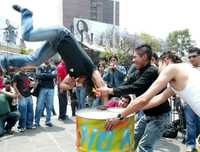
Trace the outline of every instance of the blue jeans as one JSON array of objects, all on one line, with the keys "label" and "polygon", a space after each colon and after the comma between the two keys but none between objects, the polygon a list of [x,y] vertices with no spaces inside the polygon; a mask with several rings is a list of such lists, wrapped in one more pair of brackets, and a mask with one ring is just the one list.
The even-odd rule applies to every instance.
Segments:
[{"label": "blue jeans", "polygon": [[23,97],[23,95],[19,100],[18,109],[20,113],[19,126],[21,128],[32,128],[33,122],[34,113],[33,110],[33,103],[32,96],[27,97]]},{"label": "blue jeans", "polygon": [[50,123],[51,121],[51,114],[53,105],[54,93],[54,89],[45,88],[41,88],[39,94],[37,101],[35,113],[35,123],[38,127],[40,123],[40,118],[43,111],[44,105],[46,102],[46,123]]},{"label": "blue jeans", "polygon": [[20,56],[16,55],[10,56],[5,56],[0,58],[0,63],[3,68],[5,68],[9,65],[16,67],[20,67],[28,65],[39,65],[56,54],[57,52],[56,46],[57,48],[57,46],[60,42],[66,35],[70,35],[70,32],[65,28],[60,26],[58,27],[41,28],[35,29],[33,28],[32,13],[32,12],[27,9],[23,9],[22,11],[21,20],[22,26],[21,24],[22,34],[22,38],[27,41],[46,41],[39,49],[32,54],[30,55],[26,55]]},{"label": "blue jeans", "polygon": [[86,91],[85,87],[81,86],[77,86],[76,89],[76,94],[79,107],[77,108],[81,109],[85,107],[85,102],[86,104],[85,99],[86,95]]},{"label": "blue jeans", "polygon": [[185,117],[186,121],[186,144],[187,148],[192,149],[196,147],[196,138],[200,132],[200,119],[198,115],[194,113],[190,106],[189,105],[185,105],[184,108]]},{"label": "blue jeans", "polygon": [[164,132],[164,130],[169,121],[169,113],[167,113],[157,116],[147,116],[145,115],[140,118],[136,124],[134,131],[135,150],[136,148],[137,150],[137,152],[153,152],[153,149],[156,142],[157,141],[159,140]]},{"label": "blue jeans", "polygon": [[144,117],[144,112],[142,111],[138,111],[140,112],[137,112],[135,116],[135,119],[136,123],[143,115]]}]

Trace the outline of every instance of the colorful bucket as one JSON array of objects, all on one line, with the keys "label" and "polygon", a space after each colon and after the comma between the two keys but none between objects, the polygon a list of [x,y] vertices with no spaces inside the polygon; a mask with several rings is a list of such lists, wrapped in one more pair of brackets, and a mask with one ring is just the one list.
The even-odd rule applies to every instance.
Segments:
[{"label": "colorful bucket", "polygon": [[108,118],[112,118],[116,116],[124,109],[115,108],[111,108],[106,110],[88,109],[84,109],[77,112],[76,123],[76,127],[77,139],[76,144],[78,152],[131,152],[133,148],[134,140],[133,136],[134,124],[134,115],[129,116],[129,117],[124,120],[122,120],[120,124],[114,127],[111,131],[107,131],[104,129],[105,123]]}]

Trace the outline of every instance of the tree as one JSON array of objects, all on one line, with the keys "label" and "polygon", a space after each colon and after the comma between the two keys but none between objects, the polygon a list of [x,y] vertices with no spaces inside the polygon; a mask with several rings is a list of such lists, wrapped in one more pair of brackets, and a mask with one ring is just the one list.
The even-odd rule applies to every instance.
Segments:
[{"label": "tree", "polygon": [[140,38],[137,34],[131,34],[126,31],[123,31],[120,38],[121,39],[120,42],[120,49],[126,51],[124,52],[128,52],[132,53],[133,49],[138,46],[138,45],[142,43],[142,40]]},{"label": "tree", "polygon": [[169,34],[167,38],[167,43],[169,51],[170,50],[178,51],[176,52],[180,55],[184,55],[187,51],[189,47],[190,48],[194,43],[194,41],[192,41],[191,36],[189,30],[190,29],[183,29],[185,30],[180,30],[174,31],[170,33]]},{"label": "tree", "polygon": [[123,50],[117,49],[119,50],[115,50],[117,51],[113,53],[112,50],[108,50],[110,49],[106,50],[105,51],[100,53],[99,57],[103,59],[106,59],[108,62],[109,56],[110,58],[113,54],[117,55],[118,59],[118,63],[123,65],[128,66],[131,64],[132,60],[132,55],[128,52]]},{"label": "tree", "polygon": [[146,33],[141,33],[140,36],[141,40],[146,44],[150,45],[152,48],[152,50],[157,52],[161,50],[161,48],[160,41],[154,37]]},{"label": "tree", "polygon": [[25,48],[21,48],[19,51],[20,54],[24,54],[25,55],[29,54],[29,51]]}]

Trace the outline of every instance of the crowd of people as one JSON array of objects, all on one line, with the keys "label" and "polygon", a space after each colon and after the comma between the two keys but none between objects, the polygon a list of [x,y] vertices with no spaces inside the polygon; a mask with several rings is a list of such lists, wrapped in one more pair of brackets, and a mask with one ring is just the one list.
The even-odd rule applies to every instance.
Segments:
[{"label": "crowd of people", "polygon": [[[111,129],[128,115],[135,112],[137,117],[134,130],[134,149],[139,152],[153,152],[155,143],[161,138],[170,120],[171,107],[167,99],[171,96],[177,96],[185,102],[184,108],[186,125],[186,140],[187,152],[195,151],[196,143],[195,139],[199,133],[200,121],[199,123],[200,97],[199,77],[200,59],[200,49],[194,46],[188,50],[188,61],[183,61],[173,52],[165,52],[159,56],[153,51],[150,45],[144,44],[133,49],[133,58],[129,70],[118,63],[118,57],[114,54],[106,61],[99,61],[97,68],[90,58],[76,41],[73,36],[67,29],[63,28],[34,29],[32,23],[32,17],[33,13],[29,10],[14,4],[14,9],[22,14],[22,36],[27,41],[37,41],[46,40],[45,44],[31,55],[23,56],[16,56],[9,58],[0,58],[1,68],[0,75],[0,137],[7,133],[12,133],[12,128],[18,121],[18,128],[22,133],[27,129],[37,128],[40,127],[40,118],[46,108],[46,119],[45,124],[49,127],[53,127],[51,120],[52,113],[56,114],[53,104],[55,84],[58,88],[59,110],[58,119],[62,121],[67,120],[67,106],[69,101],[69,97],[71,97],[72,116],[75,116],[76,110],[88,107],[108,108],[113,107],[120,107],[125,108],[123,112],[117,115],[117,117],[107,120],[105,126],[107,130]],[[62,59],[58,65],[51,63],[49,59],[57,52],[61,55]],[[34,73],[35,77],[30,76],[26,71],[31,66],[37,66]],[[32,96],[37,96],[36,109],[33,109],[33,103]],[[15,69],[6,76],[5,69],[9,72],[9,69]]]}]

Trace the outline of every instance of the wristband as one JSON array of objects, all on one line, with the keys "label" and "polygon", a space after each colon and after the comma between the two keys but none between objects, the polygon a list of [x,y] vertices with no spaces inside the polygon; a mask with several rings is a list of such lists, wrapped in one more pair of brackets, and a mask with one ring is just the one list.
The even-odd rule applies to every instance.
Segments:
[{"label": "wristband", "polygon": [[124,116],[122,114],[118,114],[117,117],[119,120],[123,120],[124,118]]}]

